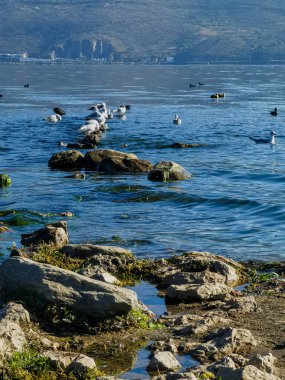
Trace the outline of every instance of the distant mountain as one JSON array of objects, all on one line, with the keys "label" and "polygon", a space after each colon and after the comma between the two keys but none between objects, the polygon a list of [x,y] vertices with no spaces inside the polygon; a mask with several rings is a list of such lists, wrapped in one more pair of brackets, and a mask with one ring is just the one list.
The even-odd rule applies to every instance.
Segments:
[{"label": "distant mountain", "polygon": [[259,0],[100,0],[1,0],[0,27],[0,54],[12,54],[27,53],[29,57],[44,57],[90,60],[103,60],[109,62],[163,62],[167,61],[181,64],[196,62],[240,62],[263,63],[285,61],[285,0],[274,0],[263,2]]}]

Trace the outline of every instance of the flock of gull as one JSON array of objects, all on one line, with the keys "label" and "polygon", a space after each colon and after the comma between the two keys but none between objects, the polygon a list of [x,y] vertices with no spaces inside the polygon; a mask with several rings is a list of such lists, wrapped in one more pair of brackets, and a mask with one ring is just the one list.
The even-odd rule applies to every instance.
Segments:
[{"label": "flock of gull", "polygon": [[[106,130],[108,127],[106,121],[113,118],[113,116],[124,118],[126,112],[131,106],[123,104],[117,108],[111,111],[107,106],[106,103],[99,103],[90,107],[89,110],[93,112],[86,117],[85,124],[80,127],[79,130],[84,133],[85,137],[87,137],[97,132]],[[61,121],[63,116],[66,115],[65,111],[59,107],[52,108],[55,113],[43,119],[51,123],[55,123]],[[275,137],[276,135],[275,131],[271,130],[269,138],[257,138],[249,136],[249,138],[258,144],[268,144],[275,145],[276,141]],[[181,125],[182,121],[179,115],[176,113],[173,119],[173,124],[177,125]],[[217,99],[221,98],[225,98],[225,93],[217,93],[212,95],[209,97]],[[276,107],[269,113],[273,116],[278,116],[278,108]],[[190,84],[189,87],[197,87],[193,84]],[[29,84],[25,84],[24,87],[29,87]],[[205,85],[199,82],[199,86]],[[3,96],[1,93],[0,95],[1,99]]]},{"label": "flock of gull", "polygon": [[[79,131],[83,133],[84,137],[79,146],[82,142],[84,146],[90,147],[90,144],[97,142],[100,134],[108,129],[107,121],[115,117],[122,119],[126,118],[125,114],[132,106],[123,104],[116,108],[111,111],[107,106],[106,103],[98,103],[94,105],[87,109],[92,112],[85,117],[85,123],[79,127]],[[67,114],[63,109],[59,107],[55,107],[53,110],[54,114],[44,118],[43,120],[47,121],[50,123],[56,123],[62,120],[62,117]],[[69,145],[67,146],[77,145],[79,144],[66,144],[62,142],[59,144],[63,146]]]}]

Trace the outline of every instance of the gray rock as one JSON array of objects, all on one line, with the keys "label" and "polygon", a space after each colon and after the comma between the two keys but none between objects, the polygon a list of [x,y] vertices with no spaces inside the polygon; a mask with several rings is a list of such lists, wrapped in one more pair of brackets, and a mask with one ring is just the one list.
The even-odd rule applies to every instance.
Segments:
[{"label": "gray rock", "polygon": [[119,247],[109,246],[102,246],[90,244],[79,244],[77,245],[67,245],[61,248],[61,252],[72,257],[86,258],[87,256],[89,259],[89,263],[88,267],[89,271],[96,271],[98,267],[102,269],[115,275],[121,270],[122,270],[128,265],[134,263],[136,259],[130,251]]},{"label": "gray rock", "polygon": [[158,163],[154,165],[153,169],[149,172],[148,177],[149,180],[154,181],[172,181],[188,179],[192,177],[191,173],[188,172],[188,171],[178,164],[174,162],[168,161],[164,161]]},{"label": "gray rock", "polygon": [[257,312],[260,310],[254,297],[255,296],[248,296],[244,297],[234,298],[226,302],[222,307],[222,309],[227,311],[230,312],[235,313],[238,311],[247,313],[252,312]]},{"label": "gray rock", "polygon": [[58,222],[51,224],[45,226],[45,227],[38,230],[30,234],[23,234],[21,237],[21,243],[25,246],[36,246],[43,243],[52,244],[58,247],[62,247],[64,245],[68,243],[67,225],[66,221]]},{"label": "gray rock", "polygon": [[207,333],[209,330],[218,325],[224,325],[229,324],[231,320],[227,319],[217,316],[207,316],[203,317],[203,316],[197,320],[190,323],[186,326],[181,328],[179,328],[174,331],[180,335],[201,335]]},{"label": "gray rock", "polygon": [[235,369],[245,366],[248,362],[248,359],[247,359],[240,355],[236,354],[232,354],[224,357],[219,361],[211,364],[207,367],[207,370],[211,372],[216,374],[220,369],[225,367]]},{"label": "gray rock", "polygon": [[281,380],[280,378],[266,372],[260,370],[254,366],[250,365],[248,365],[243,368],[237,369],[236,369],[224,367],[220,368],[216,375],[218,378],[219,376],[224,380]]},{"label": "gray rock", "polygon": [[[49,303],[56,303],[66,306],[79,313],[85,314],[95,320],[102,320],[125,314],[134,309],[147,309],[139,303],[136,295],[133,291],[113,285],[90,279],[86,277],[73,272],[45,264],[34,262],[32,260],[19,257],[7,259],[0,267],[0,288],[5,291],[12,292],[19,292],[19,294],[27,294],[43,300]],[[10,277],[13,272],[13,278]],[[13,280],[17,277],[17,281]]]},{"label": "gray rock", "polygon": [[193,373],[187,372],[184,372],[180,373],[170,373],[162,375],[154,376],[150,379],[155,380],[178,380],[182,379],[187,380],[199,380]]},{"label": "gray rock", "polygon": [[75,358],[70,364],[67,368],[67,371],[72,372],[75,376],[80,377],[85,375],[88,370],[96,368],[96,364],[94,360],[92,358],[82,354],[81,354]]},{"label": "gray rock", "polygon": [[216,284],[206,283],[201,285],[197,284],[176,285],[172,285],[168,288],[166,292],[166,296],[170,299],[178,301],[186,301],[188,302],[203,301],[224,300],[228,294],[233,290],[229,287],[223,284]]},{"label": "gray rock", "polygon": [[235,353],[239,353],[243,351],[246,351],[257,345],[256,341],[249,330],[245,329],[239,329],[228,327],[222,328],[217,331],[210,340],[205,343],[198,346],[189,352],[194,356],[199,358],[202,360],[206,358],[209,359],[220,360],[223,356]]},{"label": "gray rock", "polygon": [[86,258],[98,255],[105,255],[107,256],[112,255],[122,257],[120,256],[134,257],[131,251],[120,247],[112,246],[103,246],[91,244],[69,244],[61,247],[61,252],[71,257],[82,258]]},{"label": "gray rock", "polygon": [[57,352],[51,351],[44,351],[41,355],[49,359],[50,365],[56,369],[58,369],[65,370],[72,362],[78,355],[73,354],[75,353],[70,353],[58,351]]},{"label": "gray rock", "polygon": [[266,354],[256,354],[249,360],[248,364],[256,367],[262,371],[264,371],[270,374],[273,374],[274,370],[274,363],[276,359],[272,354],[273,353],[270,353]]},{"label": "gray rock", "polygon": [[0,359],[2,359],[11,356],[15,352],[19,352],[23,350],[26,346],[28,342],[27,341],[25,334],[20,325],[19,322],[29,322],[29,316],[28,312],[24,309],[22,305],[14,303],[10,303],[0,310]]},{"label": "gray rock", "polygon": [[4,319],[12,321],[16,323],[21,323],[19,322],[28,323],[30,322],[30,316],[28,311],[20,304],[13,302],[9,302],[8,304],[4,305],[2,309],[0,309],[0,320]]},{"label": "gray rock", "polygon": [[48,166],[54,169],[73,169],[80,168],[84,167],[84,158],[83,154],[79,151],[75,150],[66,150],[68,151],[63,151],[52,155],[48,162]]},{"label": "gray rock", "polygon": [[169,274],[166,273],[162,280],[157,287],[160,289],[164,289],[172,285],[200,284],[200,285],[208,283],[215,284],[219,283],[223,284],[226,282],[226,278],[218,273],[212,272],[208,270],[200,272],[192,272],[194,273],[186,272],[182,272],[178,270],[173,273]]},{"label": "gray rock", "polygon": [[237,284],[240,280],[241,275],[245,272],[245,267],[239,263],[233,260],[217,255],[207,252],[191,251],[193,252],[188,252],[183,255],[177,257],[171,262],[179,269],[184,272],[199,272],[209,270],[216,273],[220,274],[226,278],[226,284],[232,286]]},{"label": "gray rock", "polygon": [[116,277],[111,274],[107,272],[103,269],[99,267],[88,267],[78,272],[82,275],[92,279],[105,282],[111,284],[117,284],[120,282],[119,281]]},{"label": "gray rock", "polygon": [[149,363],[147,367],[147,371],[151,373],[163,373],[177,370],[177,369],[181,368],[181,365],[172,353],[168,351],[161,351],[155,353],[154,356]]}]

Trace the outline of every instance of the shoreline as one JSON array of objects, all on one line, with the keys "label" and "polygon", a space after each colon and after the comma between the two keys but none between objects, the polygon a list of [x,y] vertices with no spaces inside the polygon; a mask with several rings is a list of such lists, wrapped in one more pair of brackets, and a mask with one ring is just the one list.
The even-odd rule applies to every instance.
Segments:
[{"label": "shoreline", "polygon": [[[70,308],[68,324],[63,323],[60,309],[50,316],[54,322],[46,320],[47,315],[37,315],[40,309],[29,308],[34,304],[34,295],[24,288],[27,280],[19,279],[21,293],[17,291],[14,283],[5,280],[5,262],[0,266],[2,294],[11,294],[5,301],[21,303],[31,316],[33,322],[28,322],[28,331],[35,330],[35,321],[38,326],[34,335],[30,342],[35,348],[45,336],[49,353],[41,347],[39,352],[49,358],[56,356],[65,356],[68,351],[70,355],[86,355],[95,359],[97,375],[93,379],[105,376],[114,376],[119,379],[121,373],[127,373],[134,364],[137,351],[146,345],[153,356],[148,365],[149,378],[160,380],[192,376],[193,380],[210,373],[209,378],[218,379],[222,371],[246,371],[250,368],[265,373],[265,379],[271,379],[272,372],[277,376],[272,379],[284,379],[285,360],[283,356],[285,348],[285,334],[282,329],[282,321],[285,293],[285,284],[282,277],[276,275],[264,277],[252,276],[254,265],[251,272],[240,263],[206,252],[190,252],[167,259],[138,259],[129,252],[114,246],[95,246],[91,244],[72,245],[68,244],[61,247],[49,246],[32,246],[11,252],[10,265],[16,275],[18,268],[13,266],[17,262],[21,274],[27,263],[33,262],[35,270],[43,265],[48,270],[59,270],[60,277],[73,273],[59,267],[76,264],[73,270],[78,277],[76,267],[81,268],[80,279],[86,278],[100,267],[108,280],[107,273],[113,276],[120,273],[121,285],[116,281],[115,289],[129,282],[146,281],[152,283],[158,290],[158,294],[166,303],[167,311],[159,316],[149,315],[150,319],[144,319],[140,313],[138,317],[116,318],[111,324],[106,319],[93,327],[87,323],[85,332],[78,330],[78,325],[83,315],[80,309],[74,314]],[[157,357],[166,353],[175,359],[177,355],[189,355],[200,363],[199,367],[189,368],[186,363],[182,373],[178,365],[163,370],[166,364]],[[270,354],[277,358],[276,364],[264,369],[264,365],[250,364],[262,356],[266,357]],[[219,350],[213,352],[211,346],[220,336]],[[223,343],[223,334],[232,334],[231,343]],[[154,360],[158,360],[159,376],[150,364]],[[55,257],[59,266],[50,265],[51,257]],[[234,366],[223,362],[225,357],[234,362]],[[114,359],[120,365],[114,370],[112,363]],[[37,303],[42,295],[36,290]],[[46,273],[44,282],[49,284],[50,280]],[[241,289],[236,287],[242,284],[250,284]],[[282,264],[279,273],[284,273]],[[59,300],[54,298],[55,306]],[[221,377],[226,380],[232,377]]]}]

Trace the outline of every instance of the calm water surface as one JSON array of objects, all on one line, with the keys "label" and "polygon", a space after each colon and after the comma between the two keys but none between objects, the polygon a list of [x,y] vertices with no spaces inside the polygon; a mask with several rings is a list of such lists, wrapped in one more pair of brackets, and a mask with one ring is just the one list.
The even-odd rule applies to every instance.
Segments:
[{"label": "calm water surface", "polygon": [[[10,224],[11,232],[0,234],[0,247],[5,259],[8,255],[7,247],[14,243],[19,247],[21,234],[31,232],[50,222],[63,219],[58,214],[66,210],[75,214],[68,221],[69,238],[72,243],[91,242],[127,247],[140,257],[164,257],[189,250],[206,250],[239,260],[254,259],[284,259],[285,233],[285,86],[284,82],[285,66],[166,66],[0,65],[0,93],[4,95],[0,100],[0,172],[9,174],[14,182],[10,188],[0,189],[0,221]],[[126,175],[99,175],[95,172],[87,172],[85,182],[67,178],[68,173],[49,169],[47,163],[52,154],[63,149],[58,146],[58,141],[75,142],[79,137],[78,128],[82,125],[90,105],[104,100],[112,109],[123,103],[132,105],[125,121],[112,120],[98,148],[122,150],[121,144],[127,144],[126,152],[132,152],[154,164],[162,160],[175,161],[194,174],[192,179],[173,183],[156,183],[148,181],[146,174]],[[68,113],[62,122],[52,125],[43,120],[57,104]],[[277,132],[277,146],[257,145],[248,136],[266,137],[272,128]],[[174,149],[167,147],[177,141],[206,144],[202,147],[193,149]],[[218,101],[210,99],[210,94],[224,91],[227,97]],[[182,117],[182,126],[174,126],[171,121],[176,112]],[[271,117],[270,110],[277,106],[281,114],[277,117]],[[190,89],[188,84],[200,82],[206,85]],[[29,83],[31,88],[24,88],[24,83]]]}]

